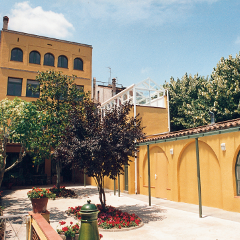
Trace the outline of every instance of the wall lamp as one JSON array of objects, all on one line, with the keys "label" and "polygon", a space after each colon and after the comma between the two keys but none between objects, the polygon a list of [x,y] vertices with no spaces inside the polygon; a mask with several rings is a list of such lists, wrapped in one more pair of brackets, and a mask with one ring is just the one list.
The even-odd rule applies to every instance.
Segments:
[{"label": "wall lamp", "polygon": [[222,151],[226,151],[226,144],[225,143],[221,143],[221,149]]},{"label": "wall lamp", "polygon": [[173,155],[173,148],[170,149],[170,154]]}]

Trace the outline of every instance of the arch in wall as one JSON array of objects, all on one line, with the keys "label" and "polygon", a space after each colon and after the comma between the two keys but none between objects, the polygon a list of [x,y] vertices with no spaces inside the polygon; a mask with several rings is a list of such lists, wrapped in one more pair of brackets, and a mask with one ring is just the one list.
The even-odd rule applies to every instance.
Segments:
[{"label": "arch in wall", "polygon": [[[200,170],[201,183],[202,201],[202,205],[207,206],[213,207],[222,208],[222,194],[221,171],[219,162],[214,152],[211,147],[204,142],[199,141],[199,148]],[[178,170],[179,201],[194,204],[198,204],[198,193],[197,172],[196,153],[196,149],[195,142],[192,142],[185,146],[182,152],[179,157]]]},{"label": "arch in wall", "polygon": [[[153,147],[149,149],[150,153],[150,177],[151,187],[155,187],[155,197],[163,198],[167,198],[168,180],[168,160],[165,153],[161,148],[157,146],[153,146]],[[144,186],[148,186],[148,165],[147,152],[146,154],[143,163],[143,184]]]}]

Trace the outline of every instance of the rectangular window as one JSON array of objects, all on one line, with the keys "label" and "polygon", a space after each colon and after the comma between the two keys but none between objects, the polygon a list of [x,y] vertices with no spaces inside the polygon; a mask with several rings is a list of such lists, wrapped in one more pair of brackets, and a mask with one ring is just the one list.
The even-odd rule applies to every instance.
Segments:
[{"label": "rectangular window", "polygon": [[35,80],[27,80],[27,84],[26,95],[28,97],[39,98],[39,91],[37,92],[32,91],[32,89],[36,89],[39,85],[39,82]]},{"label": "rectangular window", "polygon": [[[77,90],[81,90],[79,91],[84,92],[84,86],[82,85],[75,85]],[[73,100],[77,101],[81,101],[83,98],[83,96],[79,97],[77,97]]]},{"label": "rectangular window", "polygon": [[76,88],[82,91],[84,91],[84,86],[82,85],[76,85]]},{"label": "rectangular window", "polygon": [[21,96],[22,88],[22,79],[18,78],[10,78],[9,76],[8,81],[7,95],[14,96]]}]

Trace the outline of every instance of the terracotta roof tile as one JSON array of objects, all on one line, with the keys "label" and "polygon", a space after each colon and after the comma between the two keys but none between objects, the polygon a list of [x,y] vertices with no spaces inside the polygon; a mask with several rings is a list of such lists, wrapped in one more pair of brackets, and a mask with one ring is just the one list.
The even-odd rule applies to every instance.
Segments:
[{"label": "terracotta roof tile", "polygon": [[156,141],[158,140],[171,138],[175,137],[191,135],[199,133],[209,132],[211,131],[225,129],[229,128],[234,127],[240,126],[240,118],[237,119],[229,120],[228,121],[220,122],[209,125],[202,126],[194,128],[187,129],[174,132],[170,132],[168,133],[155,135],[154,137],[148,136],[146,136],[146,138],[139,141],[139,142]]}]

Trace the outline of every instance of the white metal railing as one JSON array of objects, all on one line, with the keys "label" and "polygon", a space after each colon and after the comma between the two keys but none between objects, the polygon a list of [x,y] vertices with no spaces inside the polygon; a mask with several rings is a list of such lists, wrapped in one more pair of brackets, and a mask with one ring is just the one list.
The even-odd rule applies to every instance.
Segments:
[{"label": "white metal railing", "polygon": [[[27,238],[26,229],[26,224],[29,218],[29,214],[27,213],[23,214],[9,215],[0,216],[0,224],[4,226],[4,240],[9,239],[16,240],[14,239],[22,240]],[[24,238],[22,237],[25,236]]]},{"label": "white metal railing", "polygon": [[164,96],[166,95],[166,90],[162,88],[164,87],[158,85],[153,81],[149,78],[137,84],[133,84],[124,90],[114,96],[103,103],[102,102],[101,109],[104,110],[109,110],[115,106],[116,105],[118,106],[127,101],[130,101],[134,106],[139,105],[157,107],[168,107],[165,104]]}]

